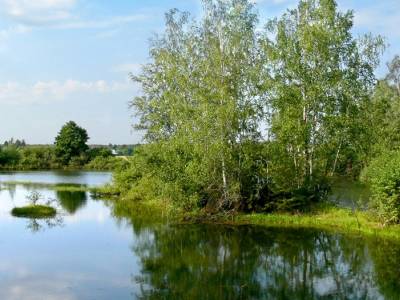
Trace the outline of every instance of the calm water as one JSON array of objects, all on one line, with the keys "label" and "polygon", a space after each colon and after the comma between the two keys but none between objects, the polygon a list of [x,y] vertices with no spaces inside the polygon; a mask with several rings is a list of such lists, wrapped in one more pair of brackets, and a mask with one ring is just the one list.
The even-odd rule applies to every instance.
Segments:
[{"label": "calm water", "polygon": [[9,182],[42,183],[56,184],[60,183],[77,184],[96,186],[102,185],[110,181],[112,177],[111,173],[107,172],[98,172],[76,171],[27,171],[22,172],[0,172],[0,182]]},{"label": "calm water", "polygon": [[[159,299],[400,299],[400,245],[386,241],[307,230],[268,229],[254,226],[172,225],[150,222],[140,218],[127,219],[115,216],[104,202],[92,199],[88,193],[56,192],[43,189],[38,191],[47,199],[56,199],[56,205],[62,213],[55,219],[47,221],[12,218],[9,212],[13,207],[25,204],[31,187],[16,185],[0,191],[0,299]],[[99,184],[108,181],[110,175],[106,173],[80,173],[59,175],[37,173],[17,173],[21,181],[27,181],[64,182],[59,178],[68,178],[68,182],[87,184]],[[5,174],[0,180],[6,180]]]}]

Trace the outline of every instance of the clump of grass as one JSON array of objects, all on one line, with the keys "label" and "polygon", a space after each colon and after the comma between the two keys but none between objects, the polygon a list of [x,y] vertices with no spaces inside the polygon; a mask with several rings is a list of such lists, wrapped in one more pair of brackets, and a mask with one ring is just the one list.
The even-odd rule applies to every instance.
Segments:
[{"label": "clump of grass", "polygon": [[266,214],[240,214],[234,217],[233,223],[238,224],[247,224],[260,225],[268,227],[303,228],[311,228],[350,234],[361,234],[369,236],[378,236],[400,241],[400,226],[383,226],[376,217],[369,212],[355,212],[350,209],[340,208],[328,205],[324,207],[319,207],[312,212],[299,214],[280,213]]},{"label": "clump of grass", "polygon": [[12,209],[11,213],[14,217],[27,218],[43,219],[47,218],[51,218],[55,217],[57,213],[56,209],[50,206],[42,205],[27,205],[29,206],[21,207],[17,207],[13,209]]},{"label": "clump of grass", "polygon": [[56,209],[50,206],[52,200],[47,201],[46,205],[42,204],[38,204],[39,201],[43,199],[43,195],[36,191],[32,191],[26,198],[29,200],[30,204],[26,206],[22,207],[17,207],[12,210],[11,213],[14,217],[28,218],[37,219],[46,219],[55,217],[57,213]]}]

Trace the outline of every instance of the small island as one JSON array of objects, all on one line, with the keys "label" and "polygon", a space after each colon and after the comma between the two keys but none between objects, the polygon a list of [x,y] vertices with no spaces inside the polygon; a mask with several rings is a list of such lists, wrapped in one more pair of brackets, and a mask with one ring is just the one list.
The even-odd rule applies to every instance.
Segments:
[{"label": "small island", "polygon": [[50,206],[42,205],[27,205],[29,206],[19,207],[15,207],[11,212],[12,216],[22,218],[34,218],[38,219],[51,218],[55,217],[57,213],[56,209]]},{"label": "small island", "polygon": [[16,207],[12,209],[11,214],[12,216],[22,218],[45,219],[51,218],[55,217],[57,213],[56,209],[50,206],[51,201],[46,202],[46,204],[41,204],[37,203],[44,197],[40,193],[36,191],[32,191],[26,198],[31,202],[27,205],[22,207]]}]

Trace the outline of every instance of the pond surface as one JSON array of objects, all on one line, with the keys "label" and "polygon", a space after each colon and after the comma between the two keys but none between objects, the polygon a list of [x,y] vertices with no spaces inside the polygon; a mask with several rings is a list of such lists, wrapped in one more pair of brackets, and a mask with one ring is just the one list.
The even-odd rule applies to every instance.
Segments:
[{"label": "pond surface", "polygon": [[[0,299],[56,300],[85,299],[400,299],[400,245],[387,241],[335,234],[312,230],[270,229],[254,226],[178,225],[149,221],[140,217],[128,219],[116,216],[104,201],[92,199],[88,192],[58,192],[43,188],[38,190],[45,199],[55,199],[55,204],[61,213],[54,220],[34,220],[13,218],[10,214],[12,207],[27,204],[26,196],[33,190],[30,185],[7,185],[7,189],[0,191]],[[109,178],[109,174],[104,177],[104,173],[67,174],[68,182],[80,184],[101,184],[99,178]],[[41,181],[44,177],[43,172],[31,173],[18,173],[22,181]],[[47,172],[45,183],[62,183],[59,176]]]},{"label": "pond surface", "polygon": [[111,181],[112,175],[110,172],[99,172],[77,171],[63,171],[34,171],[12,172],[0,172],[0,182],[11,182],[34,183],[58,184],[62,183],[77,184],[95,186],[99,186]]}]

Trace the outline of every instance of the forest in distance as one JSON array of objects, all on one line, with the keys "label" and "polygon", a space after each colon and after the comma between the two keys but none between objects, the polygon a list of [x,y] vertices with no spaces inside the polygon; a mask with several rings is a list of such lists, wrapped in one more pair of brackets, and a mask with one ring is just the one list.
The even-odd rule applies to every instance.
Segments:
[{"label": "forest in distance", "polygon": [[88,145],[89,136],[87,131],[71,120],[63,126],[55,140],[54,145],[29,145],[22,139],[16,139],[12,138],[0,145],[0,170],[20,170],[53,170],[62,169],[78,170],[80,169],[87,170],[110,171],[120,167],[126,162],[126,157],[131,156],[138,145]]}]

